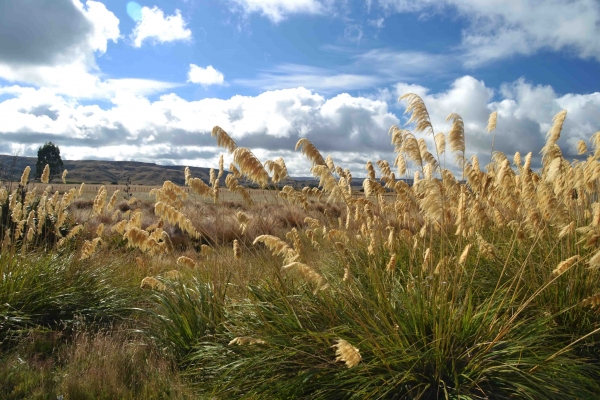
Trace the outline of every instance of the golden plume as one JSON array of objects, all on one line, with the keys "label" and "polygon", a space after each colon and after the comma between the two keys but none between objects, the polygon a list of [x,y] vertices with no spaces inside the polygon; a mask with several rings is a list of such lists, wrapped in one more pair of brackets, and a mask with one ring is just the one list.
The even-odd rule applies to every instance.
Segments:
[{"label": "golden plume", "polygon": [[579,140],[577,143],[577,150],[579,155],[581,155],[587,152],[587,146],[584,140]]},{"label": "golden plume", "polygon": [[49,180],[50,170],[50,168],[48,164],[46,164],[43,170],[40,180],[42,183],[47,184]]},{"label": "golden plume", "polygon": [[242,174],[262,187],[264,187],[268,184],[269,178],[268,172],[265,169],[261,162],[255,156],[250,149],[238,147],[235,150],[233,154],[234,160]]},{"label": "golden plume", "polygon": [[498,115],[497,111],[495,111],[491,113],[489,117],[488,122],[486,129],[487,132],[491,132],[495,130],[496,130],[497,119],[497,115]]},{"label": "golden plume", "polygon": [[580,259],[580,255],[575,255],[565,260],[558,264],[558,266],[552,271],[552,275],[555,276],[563,274],[565,272]]},{"label": "golden plume", "polygon": [[211,136],[217,137],[217,145],[224,148],[228,150],[230,155],[237,147],[236,143],[223,129],[218,126],[214,126],[212,130]]},{"label": "golden plume", "polygon": [[153,277],[146,277],[141,281],[140,288],[145,289],[149,289],[153,290],[162,291],[166,290],[166,285],[161,282],[157,279]]},{"label": "golden plume", "polygon": [[185,256],[182,256],[177,259],[177,264],[183,266],[190,268],[192,268],[192,269],[196,267],[196,264],[193,259],[190,258]]},{"label": "golden plume", "polygon": [[284,161],[282,157],[280,157],[274,161],[272,160],[267,160],[264,165],[267,170],[272,174],[272,179],[273,183],[278,183],[288,178],[288,173],[287,168]]},{"label": "golden plume", "polygon": [[421,97],[416,94],[412,93],[408,93],[400,97],[399,100],[407,100],[407,106],[404,114],[411,113],[411,116],[407,123],[408,124],[415,122],[416,123],[414,131],[417,132],[421,132],[427,130],[433,135],[434,135],[433,129],[430,120],[428,111]]},{"label": "golden plume", "polygon": [[253,243],[254,245],[260,242],[267,246],[271,251],[273,255],[280,255],[284,257],[284,263],[289,264],[298,260],[300,255],[284,241],[275,236],[269,235],[262,235],[257,237],[256,237]]},{"label": "golden plume", "polygon": [[26,186],[28,182],[31,169],[29,166],[26,166],[23,172],[21,177],[20,184],[22,186]]},{"label": "golden plume", "polygon": [[241,248],[237,239],[236,238],[233,242],[233,250],[234,258],[237,259],[241,259]]},{"label": "golden plume", "polygon": [[343,361],[348,368],[352,368],[360,363],[362,359],[360,355],[359,350],[344,339],[338,339],[336,343],[333,347],[337,348],[336,349],[336,354],[337,358],[335,360],[336,362]]},{"label": "golden plume", "polygon": [[303,155],[304,155],[311,161],[313,165],[326,165],[326,163],[322,156],[316,147],[306,138],[301,138],[297,143],[295,147],[296,152],[300,148]]}]

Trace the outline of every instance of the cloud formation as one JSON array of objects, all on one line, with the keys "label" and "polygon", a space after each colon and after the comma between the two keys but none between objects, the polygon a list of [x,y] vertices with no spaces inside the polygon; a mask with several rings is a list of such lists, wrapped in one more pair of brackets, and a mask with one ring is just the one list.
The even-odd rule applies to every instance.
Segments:
[{"label": "cloud formation", "polygon": [[0,63],[12,65],[53,65],[77,56],[88,43],[88,37],[93,31],[93,25],[79,9],[72,0],[41,1],[4,0],[2,4],[2,12],[0,12]]},{"label": "cloud formation", "polygon": [[205,68],[200,67],[194,64],[190,64],[190,68],[188,74],[188,82],[200,84],[204,86],[217,85],[224,85],[224,76],[221,72],[217,70],[211,65],[210,65]]},{"label": "cloud formation", "polygon": [[[216,148],[210,132],[214,125],[222,126],[240,145],[252,148],[262,161],[284,156],[293,175],[309,176],[309,165],[293,148],[299,137],[308,137],[325,155],[331,154],[338,165],[350,168],[355,176],[364,176],[365,161],[384,158],[392,162],[394,157],[387,132],[391,126],[402,123],[386,101],[342,93],[328,98],[305,88],[267,91],[256,96],[234,96],[228,99],[208,98],[196,101],[188,101],[171,92],[152,102],[142,95],[134,95],[125,91],[112,99],[112,106],[107,109],[86,105],[47,90],[13,86],[0,88],[0,95],[12,97],[0,103],[0,133],[1,142],[12,144],[14,149],[23,144],[32,155],[40,144],[48,140],[58,143],[67,159],[103,158],[214,167],[222,150]],[[499,115],[495,149],[512,156],[517,150],[524,154],[530,151],[537,157],[554,115],[565,108],[568,112],[560,144],[566,157],[576,157],[574,149],[577,139],[587,139],[600,128],[600,93],[558,96],[550,86],[535,86],[523,80],[505,84],[497,93],[475,77],[465,76],[454,81],[447,90],[434,93],[422,86],[400,83],[391,88],[394,97],[411,91],[420,94],[427,105],[435,131],[448,131],[449,125],[444,121],[449,113],[458,112],[465,120],[467,155],[478,154],[483,166],[489,160],[491,135],[484,131],[490,112],[497,110]],[[453,166],[453,157],[447,156],[448,168]]]},{"label": "cloud formation", "polygon": [[190,41],[192,38],[192,33],[190,29],[186,28],[186,24],[179,10],[175,10],[175,14],[166,16],[163,11],[156,6],[150,8],[142,6],[141,13],[141,18],[137,23],[131,35],[134,47],[141,47],[143,42],[150,41],[152,44],[179,41]]},{"label": "cloud formation", "polygon": [[100,2],[89,0],[84,4],[78,0],[55,0],[51,1],[35,0],[6,0],[2,5],[3,9],[0,15],[0,78],[9,81],[50,88],[69,95],[84,98],[98,93],[101,80],[91,72],[98,70],[94,56],[104,54],[107,50],[108,42],[117,42],[120,38],[119,19]]},{"label": "cloud formation", "polygon": [[273,23],[278,23],[293,14],[322,14],[326,9],[326,5],[323,1],[317,0],[228,0],[233,5],[237,5],[244,12],[248,14],[255,13],[259,13],[270,19]]},{"label": "cloud formation", "polygon": [[359,52],[349,49],[332,46],[328,46],[327,50],[333,53],[350,53],[351,61],[348,65],[334,69],[322,68],[308,65],[290,64],[280,64],[268,70],[258,73],[256,77],[252,78],[234,79],[234,84],[266,90],[273,90],[291,88],[303,86],[326,93],[364,89],[370,90],[374,87],[385,85],[400,81],[412,81],[425,75],[435,74],[439,77],[448,75],[457,63],[449,56],[417,51],[395,51],[391,49],[382,48]]},{"label": "cloud formation", "polygon": [[390,12],[436,13],[454,10],[469,23],[462,36],[462,48],[465,57],[464,62],[466,66],[475,66],[516,55],[531,55],[541,50],[564,51],[585,59],[592,58],[600,61],[600,43],[597,39],[600,35],[600,3],[595,0],[546,0],[542,2],[535,0],[508,1],[502,0],[377,0],[380,7]]}]

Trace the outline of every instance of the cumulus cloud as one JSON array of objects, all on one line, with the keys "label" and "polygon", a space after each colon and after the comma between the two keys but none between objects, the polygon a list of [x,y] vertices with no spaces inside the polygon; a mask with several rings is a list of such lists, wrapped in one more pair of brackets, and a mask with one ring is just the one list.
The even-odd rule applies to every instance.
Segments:
[{"label": "cumulus cloud", "polygon": [[164,12],[156,6],[152,8],[142,7],[141,12],[141,18],[137,23],[131,35],[132,40],[135,47],[141,47],[143,42],[149,40],[153,43],[163,43],[177,41],[190,41],[192,38],[192,33],[190,29],[186,28],[186,23],[183,19],[179,10],[176,10],[174,15],[165,16]]},{"label": "cumulus cloud", "polygon": [[[438,93],[432,93],[426,88],[416,85],[397,84],[395,89],[398,96],[408,93],[417,93],[422,97],[428,109],[435,131],[447,132],[450,126],[445,120],[450,113],[456,112],[463,117],[465,124],[467,156],[478,155],[483,166],[490,161],[492,135],[485,131],[489,114],[493,111],[498,111],[498,119],[494,151],[501,151],[511,157],[518,151],[523,155],[532,151],[535,168],[540,165],[539,152],[545,141],[545,136],[551,126],[553,116],[564,109],[568,112],[559,144],[566,158],[576,158],[575,144],[579,139],[588,140],[591,135],[600,129],[600,115],[596,112],[600,106],[600,93],[559,95],[549,86],[531,84],[522,79],[502,85],[498,93],[487,87],[484,82],[469,76],[465,76],[454,81],[448,90]],[[427,138],[430,148],[434,148],[431,139]]]},{"label": "cumulus cloud", "polygon": [[205,68],[200,67],[194,64],[190,64],[190,68],[188,74],[188,82],[200,84],[204,86],[215,85],[224,85],[224,76],[221,72],[217,70],[211,65],[210,65]]},{"label": "cumulus cloud", "polygon": [[103,79],[99,76],[95,56],[104,54],[108,49],[108,42],[117,42],[121,37],[119,27],[119,19],[101,2],[90,0],[83,3],[79,0],[55,0],[51,1],[33,0],[5,0],[0,17],[0,78],[11,82],[42,87],[45,93],[53,93],[81,99],[112,99],[119,93],[125,91],[135,96],[145,96],[177,87],[177,84],[146,79]]},{"label": "cumulus cloud", "polygon": [[325,152],[338,153],[364,153],[388,150],[386,134],[391,125],[399,123],[397,117],[390,113],[385,102],[342,94],[329,99],[304,88],[270,91],[254,96],[235,96],[226,100],[210,98],[197,101],[187,101],[174,94],[164,95],[153,102],[144,97],[122,93],[114,98],[112,107],[104,110],[96,106],[83,105],[72,99],[68,99],[46,90],[13,86],[0,88],[0,94],[9,94],[13,97],[0,103],[0,119],[11,122],[0,127],[0,136],[3,142],[29,146],[32,150],[42,142],[52,140],[60,145],[67,157],[84,158],[90,155],[112,159],[131,159],[169,164],[211,165],[212,159],[192,158],[189,154],[220,154],[210,133],[214,125],[219,125],[229,132],[241,145],[253,148],[262,157],[271,158],[281,153],[290,154],[292,166],[297,163],[303,167],[293,172],[302,175],[308,174],[308,166],[293,149],[299,137],[308,137]]},{"label": "cumulus cloud", "polygon": [[[234,96],[228,99],[208,98],[190,102],[172,93],[163,95],[153,101],[125,90],[112,97],[112,106],[106,109],[93,105],[85,105],[45,89],[24,88],[16,85],[0,87],[0,96],[10,97],[0,103],[0,137],[2,142],[15,148],[23,145],[32,156],[40,143],[50,140],[59,144],[67,159],[103,158],[214,167],[222,150],[216,148],[210,133],[214,125],[222,126],[241,146],[251,147],[262,161],[284,156],[292,175],[309,176],[309,163],[293,149],[298,139],[307,136],[325,155],[331,154],[338,165],[350,168],[355,176],[364,176],[364,166],[367,160],[394,159],[388,131],[391,126],[401,124],[407,120],[394,114],[388,102],[381,99],[350,95],[345,93],[329,97],[304,88],[267,91],[255,96]],[[492,136],[484,131],[491,111],[499,111],[495,147],[510,156],[519,150],[523,155],[530,151],[537,157],[554,115],[565,108],[568,112],[560,144],[567,159],[576,157],[575,144],[579,139],[587,139],[600,128],[600,93],[559,95],[549,86],[537,86],[522,80],[504,84],[496,92],[474,77],[464,76],[454,81],[446,90],[435,92],[419,85],[400,83],[388,89],[390,99],[412,91],[422,96],[429,111],[435,132],[448,131],[450,125],[444,121],[449,114],[455,112],[463,116],[465,123],[467,156],[478,155],[483,166],[489,159]],[[453,157],[447,156],[448,168],[453,166]],[[431,138],[424,136],[432,147]]]},{"label": "cumulus cloud", "polygon": [[107,51],[108,41],[116,42],[120,38],[119,19],[100,2],[89,0],[84,4],[78,0],[57,0],[53,1],[31,0],[25,1],[5,0],[0,18],[0,77],[10,82],[16,82],[54,89],[62,93],[78,96],[86,97],[86,93],[92,96],[99,91],[100,79],[91,72],[97,70],[95,55],[101,55]]},{"label": "cumulus cloud", "polygon": [[465,56],[465,65],[474,66],[515,55],[531,55],[540,50],[566,51],[582,58],[593,58],[600,61],[600,42],[595,38],[600,37],[600,3],[594,0],[547,0],[543,2],[536,0],[506,1],[501,0],[378,0],[378,4],[388,11],[425,13],[455,11],[469,22],[469,26],[463,31],[462,46]]},{"label": "cumulus cloud", "polygon": [[67,59],[75,57],[87,43],[87,37],[93,32],[93,26],[72,0],[41,1],[4,0],[2,4],[2,12],[0,12],[0,62],[4,64],[37,65],[52,65]]}]

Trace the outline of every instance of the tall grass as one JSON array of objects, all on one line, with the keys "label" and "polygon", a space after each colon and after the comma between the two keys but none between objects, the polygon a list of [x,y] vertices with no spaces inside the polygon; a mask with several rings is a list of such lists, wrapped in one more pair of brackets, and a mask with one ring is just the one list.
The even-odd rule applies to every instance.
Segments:
[{"label": "tall grass", "polygon": [[[591,137],[589,146],[577,145],[583,160],[567,162],[558,144],[566,112],[556,114],[541,153],[541,169],[532,170],[533,154],[508,156],[492,150],[492,161],[482,169],[476,156],[469,157],[462,117],[450,114],[450,132],[435,134],[425,104],[417,95],[406,95],[413,131],[395,126],[389,130],[396,160],[367,161],[363,196],[352,191],[352,173],[324,155],[304,137],[295,147],[309,159],[320,190],[283,188],[271,204],[262,204],[238,181],[244,178],[261,186],[283,182],[288,172],[283,159],[261,163],[249,149],[242,148],[219,126],[212,133],[234,159],[225,185],[244,202],[233,206],[222,201],[220,183],[225,170],[223,156],[207,184],[185,170],[185,181],[192,194],[168,181],[150,193],[156,203],[132,201],[115,208],[102,187],[86,208],[73,191],[61,199],[48,191],[40,195],[27,189],[26,180],[17,188],[0,192],[3,207],[0,300],[0,332],[6,340],[31,327],[59,330],[81,317],[86,321],[112,321],[125,317],[157,353],[143,353],[176,365],[195,394],[209,398],[320,399],[513,399],[595,399],[600,391],[599,343],[600,265],[600,204],[598,200],[600,161],[600,132]],[[45,236],[37,215],[46,215],[52,239]],[[457,159],[456,175],[446,168],[446,153]],[[496,132],[496,122],[502,115],[492,114],[488,131]],[[35,252],[40,246],[53,252],[47,257]],[[429,151],[426,140],[433,140],[436,149]]]}]

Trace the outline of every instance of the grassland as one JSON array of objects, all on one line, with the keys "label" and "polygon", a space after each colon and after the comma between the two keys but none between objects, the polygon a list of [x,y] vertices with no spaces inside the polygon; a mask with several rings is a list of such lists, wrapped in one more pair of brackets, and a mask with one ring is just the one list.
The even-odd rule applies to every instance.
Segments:
[{"label": "grassland", "polygon": [[[597,199],[600,170],[600,132],[577,145],[583,161],[568,162],[557,144],[567,112],[557,114],[541,151],[543,164],[537,172],[531,169],[532,154],[508,156],[496,151],[490,164],[482,168],[476,156],[467,158],[463,120],[453,113],[450,132],[435,135],[420,97],[406,96],[413,131],[392,127],[390,137],[397,156],[393,166],[386,160],[368,161],[361,195],[352,189],[352,175],[303,138],[296,147],[311,161],[320,189],[251,190],[241,184],[243,179],[268,188],[285,183],[288,173],[283,159],[260,162],[249,149],[240,148],[220,127],[212,130],[217,142],[235,160],[226,175],[223,162],[202,180],[186,168],[179,185],[171,181],[129,197],[124,188],[106,186],[52,186],[28,184],[27,170],[19,182],[0,189],[2,253],[0,259],[0,398],[64,398],[351,399],[596,399],[600,390],[600,316],[600,204]],[[466,182],[453,175],[442,160],[455,157]],[[488,128],[493,139],[497,115],[492,114]],[[434,137],[435,149],[428,149],[423,137]],[[412,187],[396,177],[414,177]]]}]

